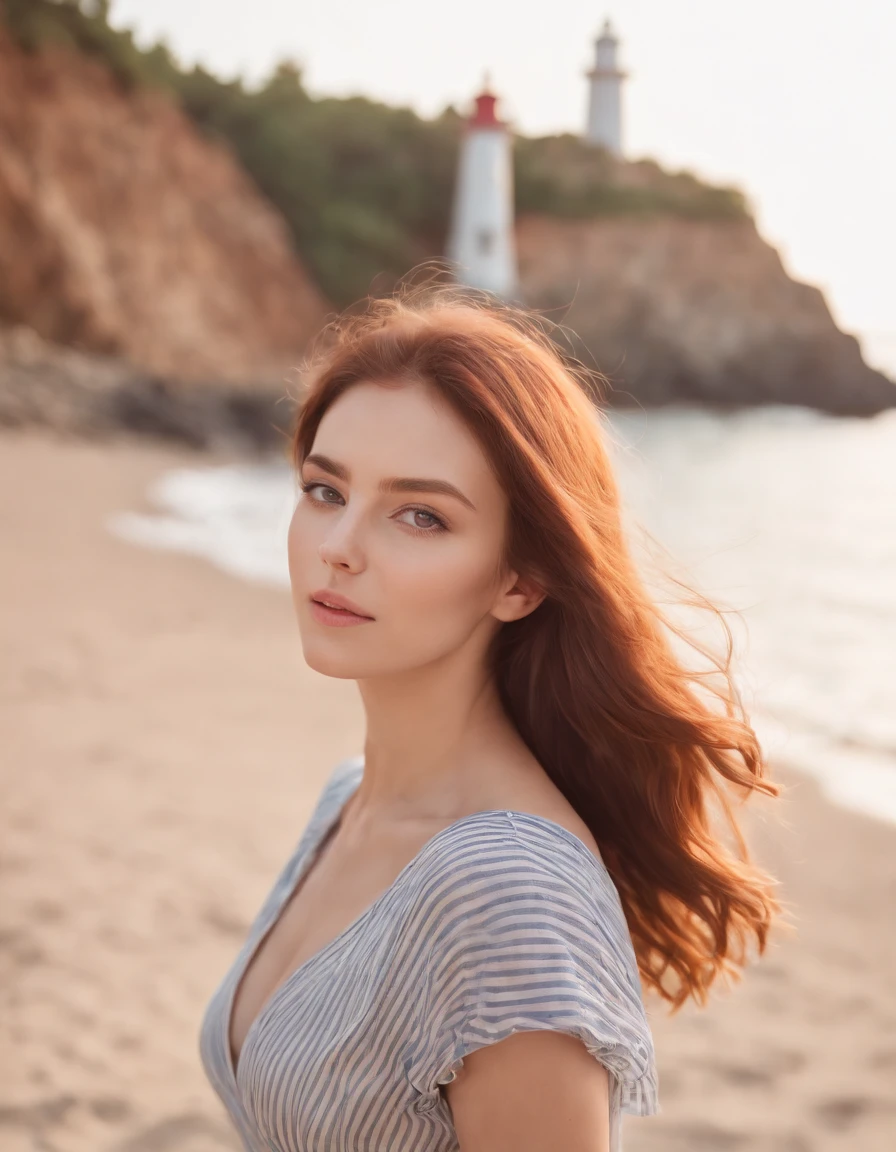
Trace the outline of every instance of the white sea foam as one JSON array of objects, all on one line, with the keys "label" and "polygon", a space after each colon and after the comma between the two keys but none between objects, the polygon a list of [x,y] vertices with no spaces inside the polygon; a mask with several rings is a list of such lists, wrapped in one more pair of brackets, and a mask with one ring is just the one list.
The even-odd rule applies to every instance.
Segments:
[{"label": "white sea foam", "polygon": [[155,515],[124,513],[110,518],[109,529],[119,537],[144,546],[189,553],[206,558],[221,569],[240,578],[277,586],[289,586],[286,546],[287,529],[295,501],[295,481],[287,465],[279,462],[262,465],[235,465],[212,468],[174,470],[161,476],[148,492],[149,501],[161,510]]}]

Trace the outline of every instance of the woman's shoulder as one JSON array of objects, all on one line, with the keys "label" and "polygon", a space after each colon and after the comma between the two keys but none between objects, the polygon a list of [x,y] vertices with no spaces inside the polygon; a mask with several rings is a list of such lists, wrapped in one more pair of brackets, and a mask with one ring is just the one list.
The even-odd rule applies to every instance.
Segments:
[{"label": "woman's shoulder", "polygon": [[[413,891],[416,927],[432,941],[431,955],[441,948],[449,953],[479,937],[490,939],[516,931],[520,925],[540,925],[541,931],[563,936],[576,946],[606,953],[607,962],[624,971],[625,979],[640,990],[637,966],[619,893],[589,833],[578,835],[580,820],[566,816],[555,807],[544,806],[541,811],[512,808],[495,808],[473,812],[444,827],[429,840],[405,870],[400,888]],[[327,826],[361,780],[365,760],[359,755],[342,760],[332,769],[310,824]]]},{"label": "woman's shoulder", "polygon": [[465,870],[465,865],[473,869],[467,880],[486,881],[487,871],[483,871],[483,865],[502,861],[512,868],[536,874],[544,872],[557,874],[559,880],[581,873],[609,879],[609,875],[602,860],[585,839],[557,820],[532,811],[508,808],[477,811],[463,817],[447,827],[434,840],[441,840],[435,862],[451,869]]},{"label": "woman's shoulder", "polygon": [[432,841],[421,877],[429,915],[439,931],[434,940],[448,941],[461,933],[467,940],[477,934],[489,936],[512,927],[514,922],[540,923],[573,936],[593,940],[596,934],[608,940],[629,965],[633,958],[628,930],[619,894],[605,865],[582,838],[555,820],[529,811],[505,809],[477,812],[451,825]]},{"label": "woman's shoulder", "polygon": [[616,1073],[615,1104],[624,1111],[648,1114],[656,1110],[656,1072],[652,1037],[643,1001],[638,962],[617,890],[603,862],[569,829],[551,819],[529,812],[507,810],[479,813],[451,827],[421,874],[420,930],[428,940],[424,969],[426,974],[420,1029],[433,1039],[436,1083],[451,1075],[466,1052],[519,1031],[541,1028],[567,1031],[584,1041],[589,1051]]}]

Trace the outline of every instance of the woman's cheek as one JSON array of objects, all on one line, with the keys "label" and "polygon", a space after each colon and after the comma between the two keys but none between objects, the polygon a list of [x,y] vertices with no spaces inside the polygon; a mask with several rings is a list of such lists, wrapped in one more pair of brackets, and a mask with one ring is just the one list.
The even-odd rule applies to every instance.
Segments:
[{"label": "woman's cheek", "polygon": [[493,590],[491,586],[491,570],[468,555],[443,554],[421,563],[416,561],[397,566],[392,578],[387,582],[396,617],[429,633],[441,633],[446,629],[460,628],[462,632],[478,621],[487,609]]}]

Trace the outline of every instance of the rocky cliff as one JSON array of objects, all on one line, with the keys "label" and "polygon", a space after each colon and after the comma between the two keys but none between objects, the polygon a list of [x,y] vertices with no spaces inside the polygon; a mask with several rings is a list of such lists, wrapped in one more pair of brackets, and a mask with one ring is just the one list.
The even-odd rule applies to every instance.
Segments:
[{"label": "rocky cliff", "polygon": [[26,324],[48,340],[123,356],[141,368],[175,379],[276,380],[283,364],[293,361],[319,326],[327,306],[294,255],[286,226],[225,149],[202,138],[169,98],[152,91],[126,92],[103,64],[70,51],[48,48],[35,55],[24,54],[0,28],[0,320]]},{"label": "rocky cliff", "polygon": [[589,220],[559,220],[541,215],[520,218],[517,233],[522,295],[526,301],[576,333],[576,354],[610,378],[612,403],[654,405],[681,400],[728,406],[768,403],[800,404],[840,414],[868,414],[896,405],[896,384],[864,364],[857,341],[837,328],[819,289],[790,280],[776,251],[761,238],[750,220],[694,220],[666,217],[607,217]]},{"label": "rocky cliff", "polygon": [[297,405],[295,381],[288,373],[270,387],[259,386],[257,377],[245,384],[216,382],[213,388],[206,382],[174,381],[149,373],[120,358],[49,343],[26,326],[0,327],[0,429],[17,429],[38,425],[63,437],[98,440],[122,434],[174,441],[198,449],[215,449],[245,453],[288,452],[289,435]]}]

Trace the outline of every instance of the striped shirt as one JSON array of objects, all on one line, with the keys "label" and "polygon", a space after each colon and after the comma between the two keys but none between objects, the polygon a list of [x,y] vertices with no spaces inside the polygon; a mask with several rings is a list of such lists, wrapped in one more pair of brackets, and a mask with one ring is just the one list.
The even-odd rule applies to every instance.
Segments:
[{"label": "striped shirt", "polygon": [[621,1113],[651,1115],[659,1111],[655,1056],[634,951],[617,891],[604,865],[576,835],[547,818],[511,810],[480,811],[459,819],[433,836],[383,893],[341,933],[292,972],[266,1002],[245,1036],[235,1075],[228,1036],[235,991],[244,970],[308,870],[363,776],[363,756],[338,763],[326,784],[305,831],[252,924],[245,943],[206,1007],[198,1036],[204,1071],[233,1121],[247,1152],[456,1152],[459,1147],[448,1102],[439,1086],[453,1080],[467,1053],[525,1030],[553,1030],[575,1035],[610,1073],[610,1152],[621,1152]]}]

